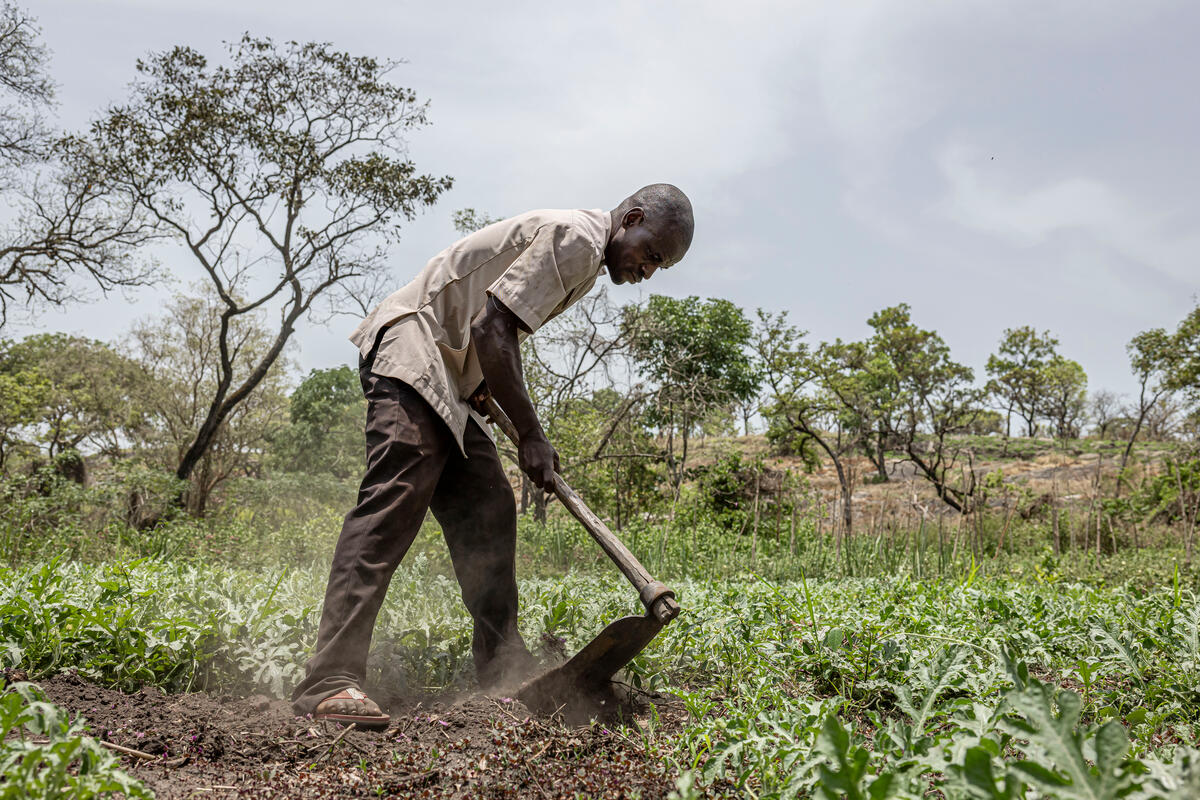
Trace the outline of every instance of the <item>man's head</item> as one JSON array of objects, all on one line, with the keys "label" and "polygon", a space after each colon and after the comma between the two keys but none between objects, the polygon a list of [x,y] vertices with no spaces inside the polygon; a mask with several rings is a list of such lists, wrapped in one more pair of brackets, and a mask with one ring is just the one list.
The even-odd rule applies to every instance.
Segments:
[{"label": "man's head", "polygon": [[655,271],[677,264],[687,252],[693,236],[694,223],[691,203],[683,192],[671,184],[660,183],[646,186],[624,200],[611,214],[611,231],[605,251],[605,262],[610,278],[614,283],[639,282],[651,276]]}]

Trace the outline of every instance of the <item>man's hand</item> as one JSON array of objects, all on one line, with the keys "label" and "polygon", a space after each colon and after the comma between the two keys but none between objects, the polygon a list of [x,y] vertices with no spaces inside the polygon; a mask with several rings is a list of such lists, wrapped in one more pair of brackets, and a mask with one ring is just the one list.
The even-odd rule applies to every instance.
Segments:
[{"label": "man's hand", "polygon": [[[535,432],[522,436],[518,435],[518,459],[521,470],[527,474],[535,485],[548,492],[552,492],[554,481],[553,473],[559,471],[559,458],[557,452],[549,443],[542,430],[538,428]],[[492,419],[485,405],[491,396],[485,380],[469,397],[468,402],[474,410],[486,418]]]},{"label": "man's hand", "polygon": [[530,478],[534,485],[547,492],[553,492],[555,482],[554,477],[559,468],[559,456],[543,433],[539,431],[522,437],[519,444],[518,453],[519,466]]},{"label": "man's hand", "polygon": [[486,381],[482,381],[472,394],[468,400],[470,407],[486,419],[491,419],[485,406],[486,401],[491,397]]}]

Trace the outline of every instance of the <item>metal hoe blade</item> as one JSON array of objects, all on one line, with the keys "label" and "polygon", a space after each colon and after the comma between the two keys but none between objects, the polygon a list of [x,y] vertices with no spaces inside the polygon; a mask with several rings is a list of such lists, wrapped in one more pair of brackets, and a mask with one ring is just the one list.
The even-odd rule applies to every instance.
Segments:
[{"label": "metal hoe blade", "polygon": [[612,622],[594,639],[566,663],[528,682],[518,690],[517,696],[527,707],[538,713],[548,713],[580,696],[603,688],[613,676],[647,646],[662,628],[663,624],[650,615],[625,617]]}]

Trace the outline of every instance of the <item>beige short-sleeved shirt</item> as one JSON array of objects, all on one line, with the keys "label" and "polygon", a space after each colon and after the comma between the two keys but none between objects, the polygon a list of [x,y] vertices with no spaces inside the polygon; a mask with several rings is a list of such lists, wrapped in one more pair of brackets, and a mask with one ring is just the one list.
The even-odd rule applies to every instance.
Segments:
[{"label": "beige short-sleeved shirt", "polygon": [[452,244],[429,261],[415,279],[386,298],[367,316],[350,337],[363,356],[368,355],[380,332],[385,329],[371,371],[404,381],[421,394],[449,426],[461,446],[470,411],[466,399],[483,379],[470,333],[471,320],[484,307],[488,295],[494,295],[533,332],[587,293],[599,276],[610,227],[609,212],[597,210],[535,210],[488,226]]}]

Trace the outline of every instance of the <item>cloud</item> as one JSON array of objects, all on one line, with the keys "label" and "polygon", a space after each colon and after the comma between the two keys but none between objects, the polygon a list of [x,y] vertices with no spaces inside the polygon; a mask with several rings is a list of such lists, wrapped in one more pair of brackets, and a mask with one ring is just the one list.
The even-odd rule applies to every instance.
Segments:
[{"label": "cloud", "polygon": [[1063,232],[1079,232],[1141,266],[1182,282],[1195,279],[1200,272],[1200,234],[1194,228],[1179,230],[1172,225],[1172,215],[1151,210],[1102,180],[1084,176],[1061,177],[1033,185],[1018,185],[1001,170],[992,168],[995,162],[980,149],[958,142],[944,146],[937,160],[939,171],[946,183],[946,194],[930,207],[933,213],[969,229],[992,235],[1018,247],[1033,247]]},{"label": "cloud", "polygon": [[[655,282],[649,292],[721,295],[748,307],[791,308],[817,338],[858,335],[869,311],[902,299],[925,304],[923,322],[968,345],[1013,323],[1016,312],[1096,348],[1088,368],[1124,370],[1120,347],[1130,334],[1184,311],[1200,271],[1195,187],[1200,171],[1191,153],[1200,117],[1186,91],[1197,62],[1192,39],[1200,9],[1184,0],[1061,0],[812,3],[618,0],[592,5],[519,1],[417,4],[346,0],[335,8],[308,0],[181,0],[166,5],[159,0],[39,0],[67,127],[81,126],[106,100],[122,98],[137,56],[183,42],[216,56],[221,42],[247,30],[279,40],[327,40],[351,52],[408,60],[392,77],[431,101],[431,127],[412,133],[412,157],[423,171],[456,176],[456,187],[433,210],[413,221],[391,255],[398,285],[454,237],[448,211],[466,206],[501,215],[536,207],[614,203],[642,182],[667,179],[687,190],[696,205],[698,229],[686,267]],[[302,334],[304,366],[323,366],[353,354],[339,325]],[[93,336],[123,327],[127,312],[98,304],[74,309],[61,325],[86,325]],[[169,265],[190,279],[195,269],[184,259]],[[1096,326],[1096,309],[1107,304],[1109,325]],[[1044,291],[1031,298],[1030,280]]]}]

